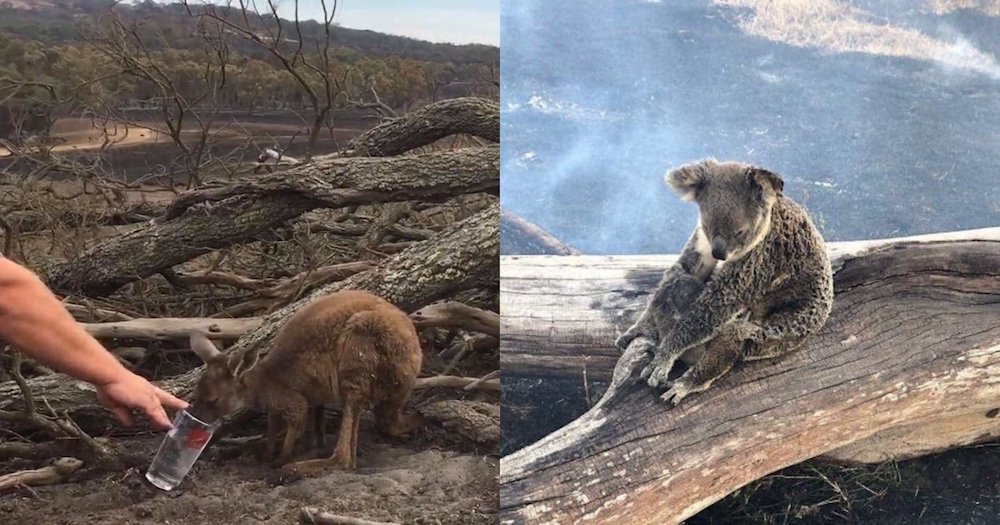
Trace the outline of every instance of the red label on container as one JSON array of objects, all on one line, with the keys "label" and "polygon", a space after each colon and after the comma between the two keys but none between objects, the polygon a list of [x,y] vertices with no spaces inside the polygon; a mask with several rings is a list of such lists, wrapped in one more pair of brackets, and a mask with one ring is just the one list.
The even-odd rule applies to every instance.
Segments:
[{"label": "red label on container", "polygon": [[205,430],[196,428],[190,431],[186,444],[186,448],[198,449],[202,448],[210,438],[211,434]]}]

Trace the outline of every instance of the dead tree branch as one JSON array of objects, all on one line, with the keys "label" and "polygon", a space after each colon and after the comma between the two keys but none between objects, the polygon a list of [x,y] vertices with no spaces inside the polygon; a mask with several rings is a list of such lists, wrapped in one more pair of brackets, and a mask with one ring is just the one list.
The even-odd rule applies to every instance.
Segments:
[{"label": "dead tree branch", "polygon": [[464,97],[433,103],[369,130],[354,138],[339,156],[357,156],[380,157],[396,155],[431,143],[447,136],[463,133],[483,138],[495,142],[500,142],[499,129],[500,114],[499,105],[496,101],[474,97]]},{"label": "dead tree branch", "polygon": [[76,259],[55,266],[48,274],[48,283],[56,289],[67,291],[79,290],[90,296],[106,295],[128,283],[154,274],[208,252],[253,239],[311,209],[408,200],[443,200],[459,194],[499,191],[499,150],[494,147],[437,152],[423,155],[376,159],[334,159],[296,168],[276,175],[226,186],[183,193],[171,206],[170,220],[158,221],[98,244]]}]

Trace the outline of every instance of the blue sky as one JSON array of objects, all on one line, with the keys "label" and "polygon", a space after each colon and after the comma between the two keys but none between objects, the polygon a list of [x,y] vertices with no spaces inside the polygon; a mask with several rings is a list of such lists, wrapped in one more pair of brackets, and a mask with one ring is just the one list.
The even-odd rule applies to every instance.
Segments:
[{"label": "blue sky", "polygon": [[[499,0],[339,0],[334,22],[344,27],[373,30],[380,32],[411,37],[435,42],[472,43],[499,45]],[[304,18],[321,18],[322,12],[320,0],[300,0],[300,16]],[[279,10],[283,16],[292,16],[294,7],[294,0],[283,0]],[[326,5],[331,6],[333,1],[328,1]]]}]

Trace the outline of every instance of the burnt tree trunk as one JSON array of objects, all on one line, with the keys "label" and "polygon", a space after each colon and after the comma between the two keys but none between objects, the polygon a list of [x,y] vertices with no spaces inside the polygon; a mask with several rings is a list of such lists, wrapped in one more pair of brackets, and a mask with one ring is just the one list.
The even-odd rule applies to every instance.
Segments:
[{"label": "burnt tree trunk", "polygon": [[80,291],[89,296],[108,295],[127,283],[155,274],[203,254],[265,235],[274,228],[312,209],[407,200],[443,200],[461,194],[499,191],[499,149],[495,147],[470,148],[419,155],[385,158],[329,159],[291,169],[275,175],[216,188],[199,189],[180,195],[168,211],[168,220],[158,221],[96,245],[79,258],[55,266],[47,275],[50,286],[62,291]]},{"label": "burnt tree trunk", "polygon": [[[605,396],[579,419],[537,442],[501,459],[501,523],[678,523],[745,484],[768,473],[819,455],[859,461],[911,456],[947,447],[1000,436],[1000,253],[1000,228],[892,240],[833,244],[836,298],[828,324],[798,351],[780,359],[740,364],[705,393],[692,395],[672,409],[635,378],[644,359],[635,344],[620,358],[611,341],[628,327],[672,257],[513,257],[501,259],[502,357],[504,405],[520,398],[525,405],[550,406],[556,399],[527,400],[519,388],[548,381],[611,382]],[[512,426],[504,414],[504,433]]]},{"label": "burnt tree trunk", "polygon": [[498,102],[476,97],[466,97],[436,102],[369,130],[354,138],[340,155],[345,156],[367,156],[376,157],[397,155],[404,152],[430,143],[450,135],[461,133],[473,135],[495,142],[500,142],[500,112]]},{"label": "burnt tree trunk", "polygon": [[[241,353],[250,362],[267,352],[270,342],[286,318],[316,297],[342,289],[365,289],[383,297],[406,311],[412,311],[430,303],[468,289],[487,288],[495,291],[499,285],[499,274],[496,262],[499,255],[499,204],[494,204],[485,210],[449,226],[433,238],[388,258],[377,267],[321,288],[307,297],[265,317],[259,327],[240,340],[227,351]],[[97,404],[92,385],[61,374],[52,374],[29,379],[28,384],[37,397],[44,397],[45,410],[52,409],[61,414],[66,412],[86,431],[99,435],[122,432],[110,413]],[[184,397],[191,391],[201,372],[201,367],[157,383],[160,387]],[[17,384],[11,381],[0,384],[0,410],[22,410],[22,399]],[[148,430],[147,421],[139,420],[139,425],[127,432]],[[19,431],[12,421],[10,431]]]},{"label": "burnt tree trunk", "polygon": [[564,243],[537,225],[508,210],[502,209],[500,219],[501,223],[501,239],[502,253],[507,254],[512,253],[528,255],[579,255],[580,252]]}]

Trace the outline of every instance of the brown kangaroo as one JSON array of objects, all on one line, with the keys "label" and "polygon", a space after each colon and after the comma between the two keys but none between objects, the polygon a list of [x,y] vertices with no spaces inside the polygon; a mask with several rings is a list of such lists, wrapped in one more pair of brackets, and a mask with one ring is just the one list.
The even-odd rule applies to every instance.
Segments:
[{"label": "brown kangaroo", "polygon": [[289,465],[302,474],[332,466],[353,470],[357,465],[356,452],[360,415],[365,408],[373,407],[377,428],[392,436],[400,436],[422,425],[422,416],[402,412],[421,367],[422,353],[416,331],[409,317],[387,301],[365,291],[342,291],[318,298],[290,317],[275,338],[272,350],[256,364],[236,375],[234,364],[201,333],[191,333],[191,348],[207,365],[195,388],[192,404],[197,415],[211,421],[245,407],[268,413],[267,447],[272,458],[275,454],[278,419],[284,419],[287,430],[278,458],[279,464],[286,465],[291,461],[295,444],[303,432],[312,411],[325,405],[340,406],[343,414],[336,448],[330,458],[299,462]]}]

